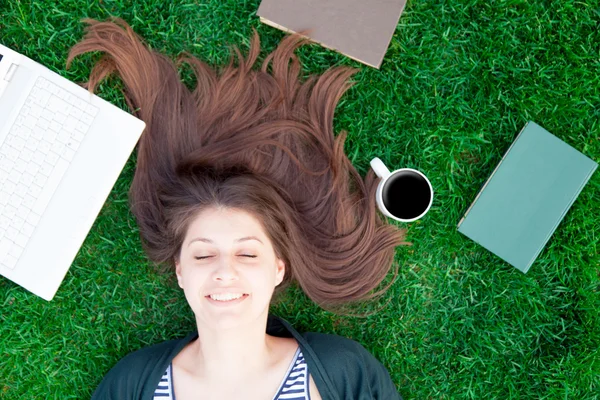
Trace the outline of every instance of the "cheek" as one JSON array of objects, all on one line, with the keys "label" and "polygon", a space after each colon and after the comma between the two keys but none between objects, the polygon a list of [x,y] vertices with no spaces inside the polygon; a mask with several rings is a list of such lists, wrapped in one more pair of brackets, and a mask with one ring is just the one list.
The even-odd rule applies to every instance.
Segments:
[{"label": "cheek", "polygon": [[184,288],[196,289],[203,285],[209,277],[209,272],[207,269],[195,268],[187,268],[182,272],[180,281]]},{"label": "cheek", "polygon": [[276,274],[274,269],[268,268],[261,268],[259,269],[250,270],[245,274],[245,277],[252,285],[256,289],[260,288],[260,290],[264,292],[268,292],[273,290],[276,284]]}]

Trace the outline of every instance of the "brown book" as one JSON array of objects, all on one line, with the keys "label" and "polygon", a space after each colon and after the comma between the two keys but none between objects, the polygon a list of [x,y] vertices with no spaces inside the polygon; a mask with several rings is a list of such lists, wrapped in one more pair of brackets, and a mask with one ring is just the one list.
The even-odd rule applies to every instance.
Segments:
[{"label": "brown book", "polygon": [[262,0],[257,13],[262,22],[287,32],[307,32],[306,36],[326,47],[337,51],[353,59],[374,67],[379,68],[407,0]]}]

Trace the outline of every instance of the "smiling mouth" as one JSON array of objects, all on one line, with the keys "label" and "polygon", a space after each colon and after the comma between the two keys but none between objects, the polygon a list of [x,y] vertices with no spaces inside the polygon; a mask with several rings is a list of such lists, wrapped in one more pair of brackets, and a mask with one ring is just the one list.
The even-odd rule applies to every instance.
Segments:
[{"label": "smiling mouth", "polygon": [[242,293],[225,293],[221,294],[213,294],[206,296],[205,297],[215,301],[224,302],[228,302],[232,301],[239,300],[248,296],[248,294]]}]

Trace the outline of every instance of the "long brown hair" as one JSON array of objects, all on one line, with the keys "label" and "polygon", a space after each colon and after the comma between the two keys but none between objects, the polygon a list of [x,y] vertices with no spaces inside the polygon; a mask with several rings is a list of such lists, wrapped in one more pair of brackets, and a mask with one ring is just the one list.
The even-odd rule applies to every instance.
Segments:
[{"label": "long brown hair", "polygon": [[[345,67],[332,68],[320,75],[300,80],[301,66],[294,52],[305,40],[297,35],[287,36],[264,61],[259,70],[252,69],[260,52],[259,36],[255,31],[246,58],[234,47],[229,64],[217,71],[189,54],[180,55],[177,63],[149,49],[123,19],[114,18],[110,23],[89,20],[85,38],[70,50],[68,66],[75,56],[98,50],[105,54],[93,67],[87,86],[92,93],[100,80],[116,72],[124,82],[124,93],[130,107],[147,125],[138,145],[137,167],[130,191],[131,207],[139,225],[142,240],[150,260],[173,267],[189,223],[200,212],[208,207],[229,207],[249,212],[262,223],[279,257],[286,262],[286,283],[294,279],[309,297],[322,307],[330,308],[352,301],[373,297],[393,264],[395,247],[403,243],[404,231],[386,223],[376,211],[375,192],[378,181],[371,170],[363,180],[344,152],[345,131],[334,137],[333,126],[334,111],[341,96],[350,86],[349,79],[355,71]],[[183,62],[192,67],[197,81],[196,89],[190,90],[181,80],[177,69]]]}]

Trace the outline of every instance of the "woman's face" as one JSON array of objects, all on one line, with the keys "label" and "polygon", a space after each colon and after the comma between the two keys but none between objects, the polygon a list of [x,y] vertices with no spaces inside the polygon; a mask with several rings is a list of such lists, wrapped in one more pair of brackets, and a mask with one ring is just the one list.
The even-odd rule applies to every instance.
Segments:
[{"label": "woman's face", "polygon": [[179,259],[176,263],[176,272],[179,286],[183,288],[186,298],[196,317],[198,325],[213,328],[225,329],[250,324],[257,321],[264,322],[261,317],[267,315],[271,298],[275,287],[283,280],[285,269],[284,262],[276,257],[274,250],[261,225],[251,214],[241,210],[211,208],[200,213],[192,222],[189,227],[182,245]]}]

